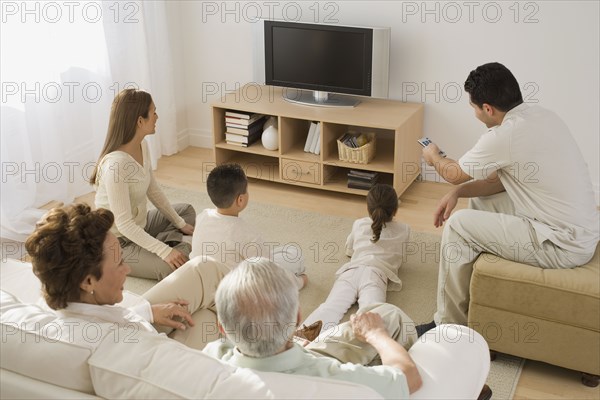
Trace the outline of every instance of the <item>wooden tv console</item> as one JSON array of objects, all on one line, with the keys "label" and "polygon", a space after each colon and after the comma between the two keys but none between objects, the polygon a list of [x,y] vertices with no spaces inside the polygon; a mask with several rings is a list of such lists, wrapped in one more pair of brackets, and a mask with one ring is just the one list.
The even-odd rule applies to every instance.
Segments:
[{"label": "wooden tv console", "polygon": [[[363,195],[367,194],[366,190],[347,188],[347,174],[350,169],[380,172],[379,182],[393,185],[399,196],[404,192],[420,173],[421,146],[416,141],[423,136],[423,105],[390,100],[361,98],[361,103],[354,108],[342,108],[299,105],[284,99],[282,91],[289,93],[295,89],[283,89],[270,86],[246,85],[236,92],[228,94],[212,105],[214,152],[214,160],[217,165],[228,162],[236,162],[243,166],[247,177],[319,189]],[[246,148],[225,143],[225,114],[226,110],[233,110],[257,113],[278,117],[279,150],[265,150],[260,140]],[[337,139],[349,130],[368,133],[373,132],[376,136],[376,155],[367,165],[340,161],[338,156]],[[319,155],[303,152],[311,121],[321,122],[321,146]]]}]

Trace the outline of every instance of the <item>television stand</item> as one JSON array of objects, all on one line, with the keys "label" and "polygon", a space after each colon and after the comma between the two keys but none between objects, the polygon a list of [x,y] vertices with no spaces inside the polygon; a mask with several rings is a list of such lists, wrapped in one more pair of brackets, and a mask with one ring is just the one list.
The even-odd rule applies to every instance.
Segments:
[{"label": "television stand", "polygon": [[336,107],[355,108],[361,101],[352,97],[348,97],[341,95],[332,94],[325,91],[309,91],[294,89],[287,89],[283,89],[283,96],[285,100],[295,103],[312,106],[331,107]]},{"label": "television stand", "polygon": [[[368,191],[348,187],[348,171],[353,170],[379,172],[379,183],[391,184],[400,196],[421,172],[421,147],[417,140],[424,136],[422,131],[424,108],[423,104],[368,98],[364,98],[355,108],[319,107],[300,106],[285,99],[282,88],[249,84],[234,92],[228,93],[212,104],[214,160],[217,165],[229,162],[239,163],[248,177],[258,179],[324,190],[356,194],[365,196]],[[225,134],[226,130],[225,114],[227,110],[264,114],[278,118],[278,131],[279,147],[276,151],[264,148],[260,140],[247,147],[238,146],[226,142]],[[339,160],[337,139],[349,131],[375,134],[376,149],[374,158],[366,165]],[[304,151],[311,122],[320,122],[320,155]]]}]

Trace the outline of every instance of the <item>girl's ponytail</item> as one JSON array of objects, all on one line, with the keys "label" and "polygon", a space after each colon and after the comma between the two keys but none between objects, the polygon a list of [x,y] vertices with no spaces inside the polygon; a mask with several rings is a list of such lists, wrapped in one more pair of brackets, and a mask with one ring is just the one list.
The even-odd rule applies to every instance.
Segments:
[{"label": "girl's ponytail", "polygon": [[381,184],[375,184],[369,191],[367,198],[367,204],[369,215],[373,222],[371,226],[373,233],[372,242],[377,242],[385,225],[393,219],[398,207],[398,197],[393,187],[389,185]]}]

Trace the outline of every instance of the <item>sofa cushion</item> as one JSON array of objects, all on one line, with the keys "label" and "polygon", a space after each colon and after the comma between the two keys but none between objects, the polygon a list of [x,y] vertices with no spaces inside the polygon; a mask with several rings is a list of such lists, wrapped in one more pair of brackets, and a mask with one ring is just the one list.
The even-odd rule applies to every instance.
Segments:
[{"label": "sofa cushion", "polygon": [[2,261],[0,268],[0,289],[17,296],[21,302],[34,304],[42,298],[41,289],[41,282],[35,275],[32,270],[32,264],[8,258]]},{"label": "sofa cushion", "polygon": [[318,378],[259,372],[248,369],[233,367],[166,337],[145,332],[139,332],[133,341],[123,340],[115,341],[112,336],[105,338],[89,360],[92,379],[97,395],[107,398],[166,398],[186,399],[209,398],[345,398],[366,399],[382,397],[369,388],[348,382],[334,381]]},{"label": "sofa cushion", "polygon": [[0,354],[0,367],[39,380],[70,389],[88,393],[94,393],[87,360],[91,354],[91,348],[71,343],[65,339],[64,325],[60,324],[56,314],[36,305],[22,303],[14,296],[4,291],[0,291],[0,324],[2,339],[2,350]]},{"label": "sofa cushion", "polygon": [[0,368],[0,399],[45,399],[78,400],[99,400],[100,398],[92,394],[88,394],[52,384],[40,381],[14,372],[9,370]]},{"label": "sofa cushion", "polygon": [[486,253],[479,257],[474,266],[474,274],[471,283],[471,301],[478,305],[508,311],[514,311],[520,314],[548,321],[565,324],[598,332],[600,328],[600,266],[599,247],[591,261],[586,265],[571,269],[544,269],[506,260]]}]

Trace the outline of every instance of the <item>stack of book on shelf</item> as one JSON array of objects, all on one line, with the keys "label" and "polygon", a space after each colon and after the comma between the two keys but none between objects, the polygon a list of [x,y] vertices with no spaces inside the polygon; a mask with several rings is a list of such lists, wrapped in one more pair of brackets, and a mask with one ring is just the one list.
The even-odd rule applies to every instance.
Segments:
[{"label": "stack of book on shelf", "polygon": [[316,154],[320,154],[321,140],[321,124],[318,122],[311,122],[306,142],[304,148],[304,152],[308,152]]},{"label": "stack of book on shelf", "polygon": [[265,120],[265,116],[261,114],[238,111],[225,111],[225,117],[226,129],[225,138],[227,143],[243,147],[247,147],[258,140],[261,137],[263,125]]},{"label": "stack of book on shelf", "polygon": [[348,173],[348,188],[351,188],[368,190],[377,183],[379,177],[379,173],[375,172],[366,171],[360,170],[350,170]]}]

